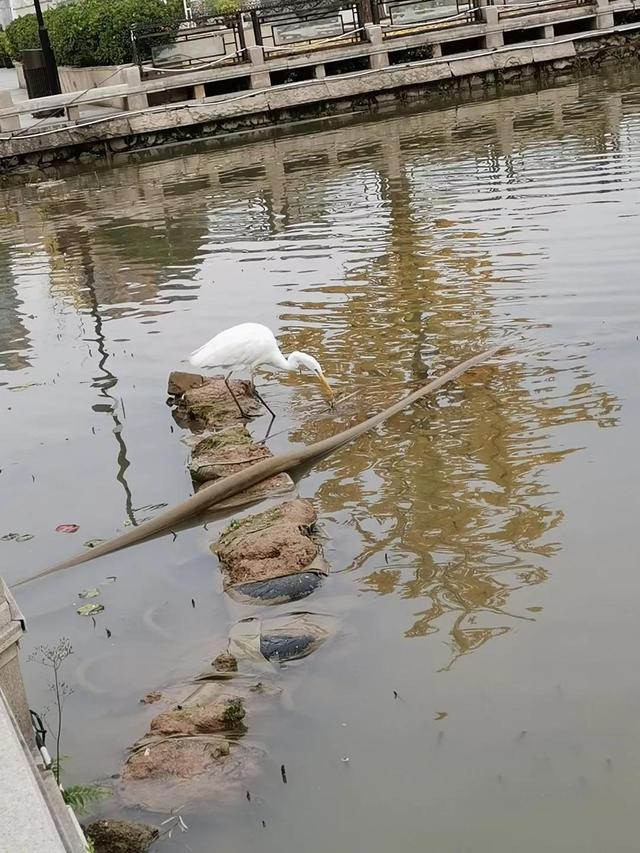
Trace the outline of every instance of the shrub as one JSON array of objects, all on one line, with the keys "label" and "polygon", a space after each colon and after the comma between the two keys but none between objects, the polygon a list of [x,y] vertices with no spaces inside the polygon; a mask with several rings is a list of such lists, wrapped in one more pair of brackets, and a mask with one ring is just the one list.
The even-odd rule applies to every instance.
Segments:
[{"label": "shrub", "polygon": [[31,49],[39,47],[38,28],[37,21],[35,15],[25,15],[17,18],[7,26],[5,33],[9,48],[10,57],[14,60],[20,60],[22,50]]},{"label": "shrub", "polygon": [[[60,65],[82,66],[124,64],[134,61],[130,32],[131,26],[137,26],[143,31],[159,30],[166,31],[169,35],[177,29],[177,25],[183,14],[181,0],[168,0],[167,4],[160,0],[80,0],[55,7],[45,12],[45,19],[56,58]],[[6,31],[11,57],[19,61],[21,50],[39,47],[36,17],[28,14],[17,19],[8,26]],[[142,58],[148,57],[142,38]]]},{"label": "shrub", "polygon": [[241,5],[240,0],[204,0],[203,6],[206,14],[212,16],[222,16],[234,14],[241,10]]},{"label": "shrub", "polygon": [[4,31],[0,30],[0,67],[8,68],[12,67],[12,62],[10,53],[10,49],[7,37]]}]

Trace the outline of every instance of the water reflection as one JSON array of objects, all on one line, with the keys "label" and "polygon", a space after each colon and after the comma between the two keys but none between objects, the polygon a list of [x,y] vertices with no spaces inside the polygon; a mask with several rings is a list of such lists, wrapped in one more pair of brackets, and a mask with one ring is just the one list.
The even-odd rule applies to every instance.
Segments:
[{"label": "water reflection", "polygon": [[0,369],[11,371],[23,370],[29,366],[27,354],[29,343],[28,333],[23,320],[21,308],[22,304],[18,295],[18,286],[13,274],[11,254],[8,245],[0,243]]},{"label": "water reflection", "polygon": [[[421,115],[394,122],[260,144],[226,153],[220,164],[208,153],[93,175],[50,187],[7,191],[19,222],[14,231],[26,243],[39,242],[49,258],[51,294],[90,319],[98,360],[93,384],[105,401],[93,405],[110,416],[118,448],[116,478],[124,489],[126,517],[136,523],[127,475],[129,461],[103,323],[125,316],[152,319],[176,301],[197,299],[198,286],[188,281],[205,257],[220,253],[272,267],[290,277],[299,258],[312,275],[300,298],[281,300],[284,345],[323,352],[328,372],[362,389],[357,415],[383,404],[387,387],[394,394],[495,341],[501,323],[507,322],[526,346],[546,324],[507,318],[499,288],[533,267],[539,250],[516,241],[523,222],[503,220],[504,201],[531,193],[532,206],[554,207],[538,174],[536,143],[571,134],[571,146],[582,155],[618,153],[624,108],[620,99],[600,92],[573,108],[581,89],[577,86],[513,98],[506,109],[475,103],[431,116],[427,132]],[[584,422],[615,426],[619,404],[594,381],[582,353],[572,361],[561,355],[480,370],[411,413],[403,413],[388,427],[326,463],[332,472],[316,497],[326,514],[348,506],[363,549],[353,564],[367,589],[421,602],[406,633],[410,638],[446,630],[454,660],[509,630],[514,618],[532,618],[524,612],[508,612],[513,592],[545,581],[548,561],[559,546],[552,535],[564,515],[545,479],[545,470],[578,448],[557,444],[551,430],[562,424]],[[330,435],[340,424],[329,418],[307,418],[300,408],[292,440],[309,442]],[[27,337],[15,309],[15,286],[4,290],[12,343],[25,345]],[[495,265],[495,238],[514,248],[510,267]],[[599,194],[612,179],[610,159],[595,161]],[[5,363],[18,370],[27,360],[15,355]],[[318,280],[317,269],[329,269],[329,285]],[[485,232],[474,223],[479,212],[485,217]]]}]

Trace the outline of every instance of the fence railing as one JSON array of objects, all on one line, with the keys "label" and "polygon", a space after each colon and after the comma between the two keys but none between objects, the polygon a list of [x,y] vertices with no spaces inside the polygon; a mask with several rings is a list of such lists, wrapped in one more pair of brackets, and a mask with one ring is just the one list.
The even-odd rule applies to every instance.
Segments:
[{"label": "fence railing", "polygon": [[337,5],[333,8],[328,7],[312,9],[304,8],[282,10],[276,7],[256,9],[251,14],[256,42],[262,45],[266,56],[285,53],[291,49],[306,45],[313,49],[314,44],[334,40],[342,44],[364,40],[363,24],[358,3],[354,2]]},{"label": "fence railing", "polygon": [[393,37],[394,33],[405,32],[412,29],[423,29],[433,25],[439,26],[448,21],[452,24],[465,24],[474,23],[479,20],[479,10],[475,0],[373,0],[372,7],[374,15],[374,21],[382,26],[384,38]]},{"label": "fence railing", "polygon": [[243,24],[239,14],[221,17],[207,17],[181,21],[178,28],[151,31],[140,27],[133,27],[131,32],[134,60],[142,71],[145,65],[162,70],[169,68],[193,70],[209,63],[222,64],[226,62],[233,64],[246,60]]},{"label": "fence railing", "polygon": [[592,5],[596,0],[505,0],[505,4],[497,7],[499,18],[512,18],[532,14],[563,10],[583,6]]}]

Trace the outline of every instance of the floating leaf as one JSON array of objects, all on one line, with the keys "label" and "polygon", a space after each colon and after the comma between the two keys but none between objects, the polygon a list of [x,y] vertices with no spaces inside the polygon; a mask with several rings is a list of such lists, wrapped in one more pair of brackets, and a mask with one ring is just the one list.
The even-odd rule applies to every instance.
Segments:
[{"label": "floating leaf", "polygon": [[83,599],[99,597],[101,591],[97,588],[91,588],[82,591],[78,594],[79,598]]},{"label": "floating leaf", "polygon": [[77,609],[77,613],[82,616],[91,616],[94,614],[102,612],[105,609],[103,605],[98,603],[92,603],[83,605]]},{"label": "floating leaf", "polygon": [[46,383],[40,382],[31,382],[33,383],[28,383],[21,385],[9,386],[7,390],[18,392],[29,389],[29,388],[42,386]]},{"label": "floating leaf", "polygon": [[79,525],[71,523],[67,523],[65,524],[60,524],[56,526],[55,531],[63,533],[76,533],[79,529]]},{"label": "floating leaf", "polygon": [[83,543],[84,547],[91,548],[95,548],[104,543],[107,540],[103,539],[95,538],[97,539],[93,539],[87,540]]}]

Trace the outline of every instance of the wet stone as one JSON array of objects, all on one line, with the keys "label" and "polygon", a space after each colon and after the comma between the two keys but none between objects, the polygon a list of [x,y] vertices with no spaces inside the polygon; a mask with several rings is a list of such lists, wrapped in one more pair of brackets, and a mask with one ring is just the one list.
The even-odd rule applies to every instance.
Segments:
[{"label": "wet stone", "polygon": [[[201,487],[203,483],[209,483],[241,471],[273,455],[267,447],[255,443],[243,425],[236,425],[214,432],[207,432],[194,444],[189,465],[189,469],[195,485]],[[270,497],[286,495],[294,491],[294,483],[285,472],[269,478],[218,504],[218,508],[228,508],[242,506]]]},{"label": "wet stone", "polygon": [[189,735],[206,734],[223,731],[244,731],[245,727],[242,722],[245,716],[245,712],[242,700],[234,697],[222,702],[216,702],[201,706],[192,706],[175,708],[160,714],[151,721],[150,730],[151,735]]},{"label": "wet stone", "polygon": [[233,655],[226,652],[221,653],[213,660],[212,665],[217,671],[228,672],[236,672],[238,669],[238,664],[237,659]]},{"label": "wet stone", "polygon": [[191,388],[200,386],[206,381],[202,375],[179,371],[173,371],[169,376],[167,393],[171,396],[176,397],[182,396],[185,392]]},{"label": "wet stone", "polygon": [[220,735],[198,735],[200,736],[147,737],[137,742],[123,769],[119,791],[120,798],[125,805],[141,807],[153,811],[172,811],[178,804],[199,802],[209,804],[214,800],[232,802],[241,796],[248,781],[259,775],[264,754],[258,748],[227,739]]},{"label": "wet stone", "polygon": [[[173,395],[176,402],[174,417],[179,424],[195,431],[206,429],[218,430],[241,423],[242,417],[222,377],[206,378],[199,384],[186,388],[181,395]],[[244,413],[249,417],[259,416],[264,411],[261,405],[250,393],[250,385],[248,381],[240,380],[230,380],[230,385]],[[174,381],[169,385],[177,388],[189,381],[183,378],[176,380],[173,373]]]},{"label": "wet stone", "polygon": [[225,591],[242,599],[259,600],[265,603],[278,603],[303,597],[317,588],[320,578],[328,573],[328,568],[312,535],[317,516],[313,507],[308,501],[294,500],[241,520],[232,522],[211,549],[218,555],[223,573]]},{"label": "wet stone", "polygon": [[159,836],[159,831],[155,828],[142,823],[107,819],[103,819],[94,822],[87,827],[85,831],[86,836],[92,841],[95,853],[146,853],[150,846]]}]

